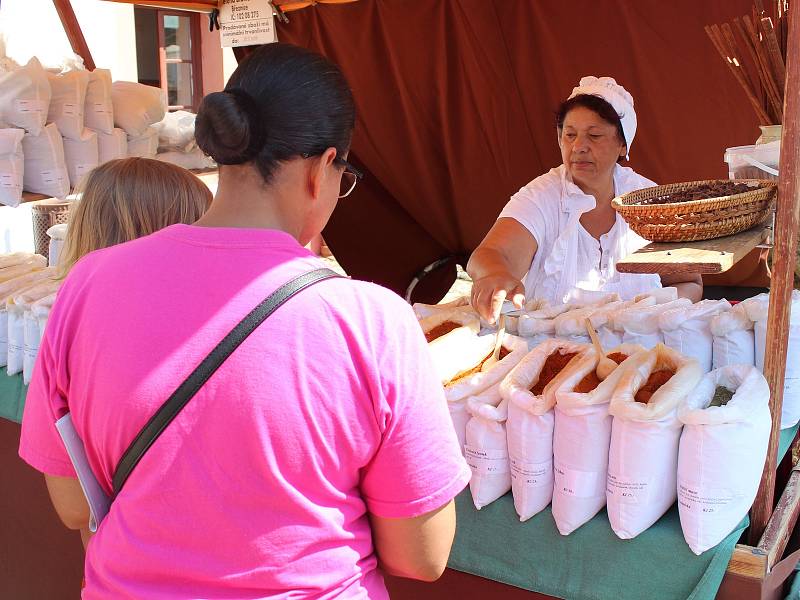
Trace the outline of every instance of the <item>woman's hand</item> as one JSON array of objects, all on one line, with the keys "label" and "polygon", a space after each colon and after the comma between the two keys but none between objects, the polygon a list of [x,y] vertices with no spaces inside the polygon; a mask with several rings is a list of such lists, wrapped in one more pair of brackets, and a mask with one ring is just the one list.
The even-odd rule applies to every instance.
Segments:
[{"label": "woman's hand", "polygon": [[514,277],[509,273],[501,272],[494,274],[489,274],[473,282],[471,301],[472,306],[482,318],[491,324],[495,323],[499,317],[503,302],[507,299],[511,300],[516,308],[522,308],[525,302],[525,290],[521,281]]}]

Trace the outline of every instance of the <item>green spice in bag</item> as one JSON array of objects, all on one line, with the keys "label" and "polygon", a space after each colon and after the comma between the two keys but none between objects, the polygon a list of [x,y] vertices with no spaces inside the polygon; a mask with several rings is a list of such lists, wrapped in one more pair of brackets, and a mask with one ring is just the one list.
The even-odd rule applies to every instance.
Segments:
[{"label": "green spice in bag", "polygon": [[723,386],[717,386],[709,407],[720,406],[725,406],[733,397],[734,393],[729,390]]}]

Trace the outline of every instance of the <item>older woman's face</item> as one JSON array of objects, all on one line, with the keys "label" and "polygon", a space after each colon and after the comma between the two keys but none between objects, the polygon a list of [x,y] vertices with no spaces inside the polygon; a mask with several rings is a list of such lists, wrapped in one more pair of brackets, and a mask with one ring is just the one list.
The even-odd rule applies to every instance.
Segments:
[{"label": "older woman's face", "polygon": [[569,111],[565,117],[559,141],[563,162],[575,183],[580,186],[585,185],[592,187],[607,184],[613,176],[613,170],[618,158],[626,155],[626,145],[620,137],[616,127],[603,119],[595,112],[582,106],[578,106]]}]

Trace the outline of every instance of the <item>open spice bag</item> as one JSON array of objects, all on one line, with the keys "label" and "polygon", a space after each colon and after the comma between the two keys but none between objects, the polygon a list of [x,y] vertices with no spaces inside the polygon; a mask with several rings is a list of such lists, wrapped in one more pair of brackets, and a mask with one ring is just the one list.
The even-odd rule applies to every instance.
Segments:
[{"label": "open spice bag", "polygon": [[606,505],[606,485],[609,449],[612,429],[612,418],[608,411],[609,402],[626,365],[640,352],[645,351],[642,346],[625,344],[609,351],[606,355],[620,365],[601,382],[596,373],[599,356],[594,352],[587,352],[571,363],[564,371],[564,376],[556,391],[555,422],[553,438],[554,483],[552,503],[552,514],[561,535],[568,535],[595,516]]},{"label": "open spice bag", "polygon": [[459,327],[468,327],[476,336],[480,329],[480,320],[477,314],[472,311],[470,307],[466,306],[457,306],[430,312],[423,317],[419,317],[419,323],[425,335],[426,339],[429,343],[449,333]]},{"label": "open spice bag", "polygon": [[639,344],[649,349],[664,341],[659,324],[659,316],[668,310],[688,307],[692,302],[684,297],[670,302],[648,306],[635,306],[621,312],[615,316],[615,325],[623,331],[623,342]]},{"label": "open spice bag", "polygon": [[745,304],[740,303],[733,306],[730,310],[714,316],[709,323],[709,329],[712,336],[712,368],[717,369],[731,365],[755,365],[755,348],[753,323],[748,316]]},{"label": "open spice bag", "polygon": [[612,396],[608,411],[614,416],[609,456],[606,496],[609,521],[616,535],[622,539],[632,539],[654,524],[677,499],[677,469],[679,441],[682,425],[677,416],[677,407],[692,391],[702,376],[702,370],[696,360],[685,357],[660,343],[654,349],[634,355],[625,367]]},{"label": "open spice bag", "polygon": [[688,357],[695,358],[706,373],[712,370],[713,338],[710,329],[710,321],[715,316],[730,310],[731,304],[725,300],[703,300],[697,303],[663,312],[659,316],[659,326],[663,333],[665,345],[679,352]]},{"label": "open spice bag", "polygon": [[478,510],[501,497],[511,489],[511,477],[509,463],[508,448],[506,442],[506,424],[508,403],[500,398],[498,387],[494,386],[482,396],[472,397],[467,401],[467,410],[471,417],[466,427],[465,442],[465,458],[471,469],[470,489],[474,504]]},{"label": "open spice bag", "polygon": [[685,539],[691,550],[698,555],[720,543],[741,521],[749,510],[757,494],[766,457],[771,427],[769,403],[770,391],[764,376],[752,365],[732,365],[710,372],[679,406],[678,416],[684,426],[680,441],[678,468],[678,499],[680,520]]},{"label": "open spice bag", "polygon": [[564,370],[575,358],[594,352],[591,346],[557,339],[551,339],[543,342],[526,355],[501,383],[500,393],[508,405],[507,439],[511,473],[511,487],[514,498],[514,504],[521,521],[527,520],[545,508],[551,503],[553,488],[553,441],[555,390],[559,387]]},{"label": "open spice bag", "polygon": [[[470,398],[477,397],[484,399],[497,398],[499,403],[499,386],[502,380],[511,370],[528,352],[527,342],[519,337],[506,334],[501,345],[500,357],[498,361],[493,361],[489,359],[483,361],[479,371],[454,380],[445,385],[445,395],[448,403],[448,407],[455,431],[463,452],[467,424],[471,416],[467,409],[467,403]],[[495,336],[483,336],[493,338]]]}]

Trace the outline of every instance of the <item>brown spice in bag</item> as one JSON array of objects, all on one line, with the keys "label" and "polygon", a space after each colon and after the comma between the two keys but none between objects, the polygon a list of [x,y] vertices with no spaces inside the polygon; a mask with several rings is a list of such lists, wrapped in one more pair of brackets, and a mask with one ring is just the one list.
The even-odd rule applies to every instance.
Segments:
[{"label": "brown spice in bag", "polygon": [[578,353],[576,352],[562,354],[559,350],[548,356],[539,375],[538,381],[529,390],[537,396],[542,394],[547,384],[564,369],[567,365]]},{"label": "brown spice in bag", "polygon": [[607,355],[607,359],[608,358],[618,364],[622,364],[621,363],[628,358],[628,355],[620,352],[616,352]]},{"label": "brown spice in bag", "polygon": [[[483,369],[484,364],[488,361],[492,354],[490,353],[477,365],[471,369],[458,375],[445,385],[451,385],[461,380],[462,379],[478,373]],[[511,352],[503,346],[501,346],[498,356],[498,361],[501,360]]]},{"label": "brown spice in bag", "polygon": [[634,398],[636,402],[647,404],[655,392],[668,381],[675,373],[675,371],[667,369],[662,369],[653,371],[644,385],[636,394]]},{"label": "brown spice in bag", "polygon": [[588,393],[594,391],[601,382],[594,368],[590,373],[585,376],[575,388],[573,392],[580,393]]},{"label": "brown spice in bag", "polygon": [[428,343],[434,340],[445,335],[450,332],[462,326],[461,324],[453,321],[445,321],[425,333],[425,337]]}]

